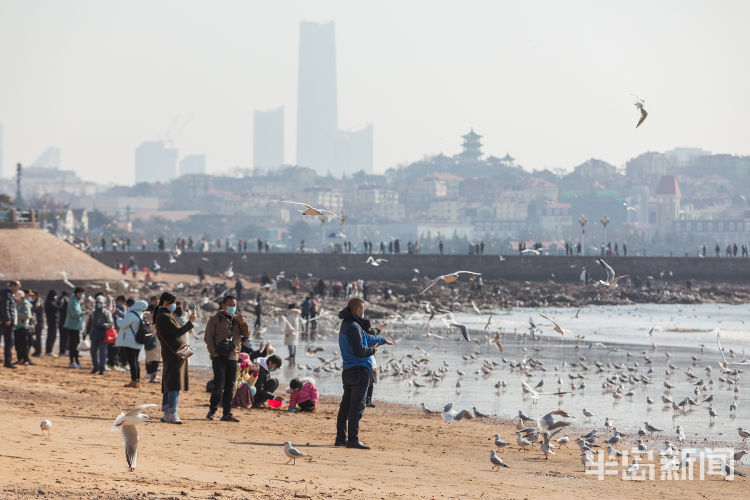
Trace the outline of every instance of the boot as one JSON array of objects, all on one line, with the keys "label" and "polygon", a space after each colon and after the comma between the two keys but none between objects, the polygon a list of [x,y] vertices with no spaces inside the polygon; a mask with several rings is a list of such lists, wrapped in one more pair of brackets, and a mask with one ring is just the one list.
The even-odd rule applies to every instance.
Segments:
[{"label": "boot", "polygon": [[129,388],[134,388],[139,389],[140,387],[140,382],[138,381],[130,381],[129,383],[124,385],[124,387]]}]

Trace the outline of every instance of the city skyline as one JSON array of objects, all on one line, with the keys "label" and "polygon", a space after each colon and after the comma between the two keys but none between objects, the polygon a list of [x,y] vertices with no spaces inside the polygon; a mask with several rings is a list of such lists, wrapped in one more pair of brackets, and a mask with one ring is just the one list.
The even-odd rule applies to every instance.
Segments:
[{"label": "city skyline", "polygon": [[[483,134],[486,154],[513,156],[528,169],[569,169],[589,158],[601,158],[618,165],[646,150],[664,151],[681,146],[698,146],[715,152],[748,155],[741,122],[750,108],[750,97],[743,91],[750,83],[741,48],[749,45],[750,37],[742,25],[750,9],[744,2],[638,2],[621,7],[592,2],[542,3],[538,6],[480,2],[460,7],[448,2],[414,2],[397,8],[366,2],[353,6],[342,2],[292,3],[292,9],[258,3],[228,2],[216,7],[193,2],[169,3],[41,2],[44,7],[0,0],[0,60],[10,77],[0,94],[0,119],[4,126],[4,175],[10,175],[8,165],[29,164],[51,144],[62,148],[65,168],[99,182],[133,183],[132,152],[144,140],[161,138],[176,114],[194,113],[195,117],[174,143],[179,150],[205,152],[209,174],[251,165],[252,110],[285,105],[285,158],[295,158],[298,29],[302,19],[336,23],[340,129],[361,128],[365,121],[375,123],[375,172],[441,152],[451,156],[461,150],[455,139],[472,126]],[[636,131],[637,113],[630,93],[644,97],[650,118]],[[101,168],[101,157],[110,160],[109,168]]]}]

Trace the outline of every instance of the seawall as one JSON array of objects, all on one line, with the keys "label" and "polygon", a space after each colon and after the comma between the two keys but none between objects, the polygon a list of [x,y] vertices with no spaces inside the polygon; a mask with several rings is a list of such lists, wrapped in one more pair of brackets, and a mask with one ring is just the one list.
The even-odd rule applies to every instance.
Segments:
[{"label": "seawall", "polygon": [[[596,262],[597,257],[533,256],[507,255],[502,262],[497,255],[447,255],[421,254],[375,255],[389,260],[376,267],[365,263],[368,256],[364,254],[236,253],[213,252],[209,253],[185,252],[170,265],[168,252],[137,251],[131,252],[92,252],[93,257],[110,266],[117,260],[126,265],[132,255],[140,267],[150,266],[154,259],[158,261],[163,271],[184,274],[196,274],[201,267],[206,275],[223,273],[231,263],[235,273],[254,276],[267,272],[273,276],[282,271],[289,277],[307,277],[308,273],[326,280],[336,279],[345,280],[360,279],[386,281],[408,281],[416,275],[414,269],[419,269],[419,275],[431,277],[459,270],[468,270],[482,273],[485,280],[534,281],[576,282],[584,265],[588,271],[591,279],[605,278],[605,272]],[[647,257],[634,257],[610,256],[605,259],[619,275],[640,276],[644,281],[648,277],[684,283],[687,279],[717,283],[750,283],[750,258]]]}]

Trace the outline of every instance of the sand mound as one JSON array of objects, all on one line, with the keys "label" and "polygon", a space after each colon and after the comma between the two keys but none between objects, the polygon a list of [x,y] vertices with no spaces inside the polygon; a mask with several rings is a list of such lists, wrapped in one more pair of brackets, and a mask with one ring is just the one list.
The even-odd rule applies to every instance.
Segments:
[{"label": "sand mound", "polygon": [[43,230],[35,229],[0,229],[0,280],[12,279],[42,281],[62,279],[61,271],[66,272],[69,280],[116,280],[122,277],[120,273]]}]

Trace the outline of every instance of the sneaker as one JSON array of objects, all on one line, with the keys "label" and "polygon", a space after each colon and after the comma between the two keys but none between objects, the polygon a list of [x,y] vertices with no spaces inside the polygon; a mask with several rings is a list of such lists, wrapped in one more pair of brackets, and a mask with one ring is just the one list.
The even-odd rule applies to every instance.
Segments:
[{"label": "sneaker", "polygon": [[176,414],[172,416],[172,421],[169,423],[178,424],[183,424],[183,421],[179,418],[180,417]]},{"label": "sneaker", "polygon": [[358,440],[354,442],[347,442],[346,447],[348,448],[361,449],[366,450],[370,450],[371,448],[360,441]]},{"label": "sneaker", "polygon": [[215,411],[209,411],[206,416],[205,418],[208,420],[214,420]]},{"label": "sneaker", "polygon": [[53,353],[49,352],[51,353],[46,353],[45,356],[52,357],[57,357],[57,354]]},{"label": "sneaker", "polygon": [[69,368],[78,368],[78,366],[75,362],[71,362],[68,367]]},{"label": "sneaker", "polygon": [[101,370],[99,370],[98,374],[101,375],[102,375],[105,373]]},{"label": "sneaker", "polygon": [[4,364],[5,369],[6,368],[13,369],[17,369],[17,367],[11,364]]},{"label": "sneaker", "polygon": [[375,408],[375,405],[372,403],[368,403],[367,402],[366,407],[372,408]]},{"label": "sneaker", "polygon": [[337,447],[345,447],[346,445],[346,440],[342,440],[336,439],[334,443],[334,446]]},{"label": "sneaker", "polygon": [[95,368],[93,368],[90,372],[90,374],[93,374],[97,372],[98,370]]},{"label": "sneaker", "polygon": [[84,369],[86,368],[79,363],[76,363],[77,366],[75,366],[79,369]]},{"label": "sneaker", "polygon": [[32,366],[36,364],[29,360],[26,360],[24,364],[28,366]]},{"label": "sneaker", "polygon": [[43,355],[40,353],[35,353],[30,357],[34,357],[39,358]]},{"label": "sneaker", "polygon": [[229,422],[239,422],[239,420],[230,413],[231,414],[227,414],[223,415],[220,421]]}]

